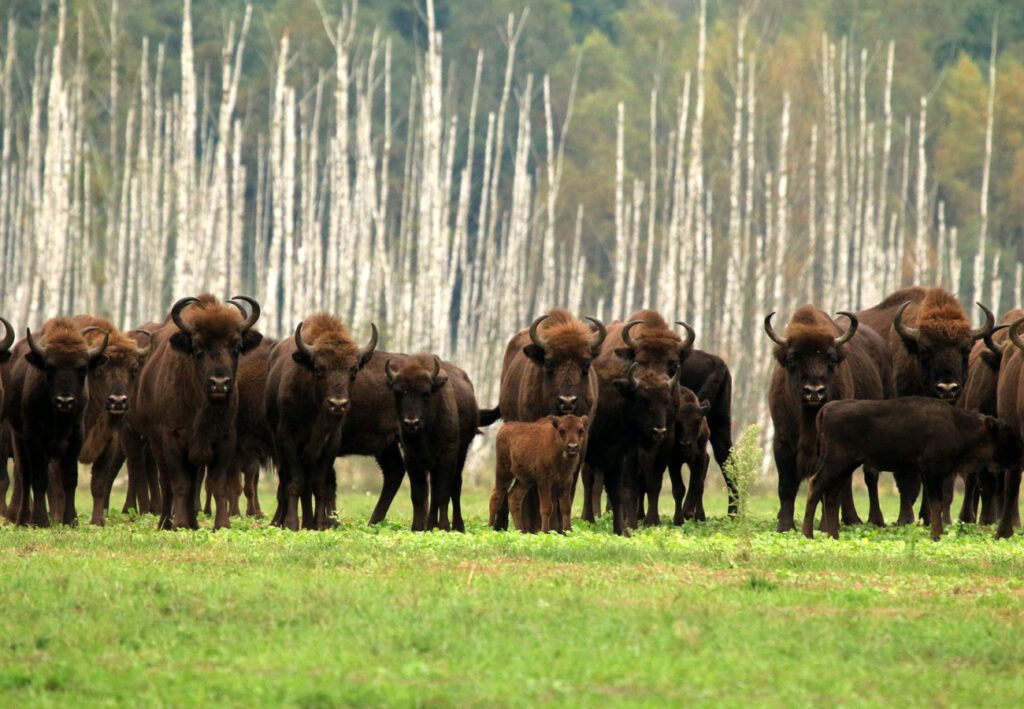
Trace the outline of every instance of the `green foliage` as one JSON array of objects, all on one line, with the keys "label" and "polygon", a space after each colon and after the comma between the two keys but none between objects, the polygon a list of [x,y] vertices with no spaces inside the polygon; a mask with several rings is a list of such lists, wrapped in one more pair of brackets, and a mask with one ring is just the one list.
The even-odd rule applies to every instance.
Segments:
[{"label": "green foliage", "polygon": [[759,442],[761,431],[760,425],[752,424],[745,429],[730,454],[723,471],[727,478],[735,484],[737,492],[738,514],[739,519],[746,518],[748,513],[750,492],[757,479],[761,474],[764,454]]}]

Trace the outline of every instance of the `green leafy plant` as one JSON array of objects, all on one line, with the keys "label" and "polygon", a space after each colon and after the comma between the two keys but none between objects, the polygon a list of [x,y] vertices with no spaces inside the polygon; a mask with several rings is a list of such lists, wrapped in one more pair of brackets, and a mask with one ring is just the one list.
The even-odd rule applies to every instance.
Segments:
[{"label": "green leafy plant", "polygon": [[738,519],[745,519],[748,513],[750,492],[753,484],[761,473],[764,453],[759,443],[761,432],[760,425],[752,424],[745,429],[738,442],[730,453],[725,465],[724,474],[735,486],[737,491]]}]

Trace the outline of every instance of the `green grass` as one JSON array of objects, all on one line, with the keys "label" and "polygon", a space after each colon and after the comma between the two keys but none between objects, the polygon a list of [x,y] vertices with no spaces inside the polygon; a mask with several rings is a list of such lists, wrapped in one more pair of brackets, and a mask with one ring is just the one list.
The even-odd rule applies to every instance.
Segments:
[{"label": "green grass", "polygon": [[[188,705],[239,706],[435,705],[442,706],[758,704],[768,706],[931,704],[1017,705],[1024,690],[1024,536],[996,543],[989,528],[953,526],[939,544],[928,541],[926,529],[845,528],[841,542],[773,532],[774,498],[762,493],[751,499],[751,543],[741,543],[736,523],[717,516],[704,524],[641,530],[632,540],[613,537],[607,517],[594,526],[578,523],[570,536],[494,533],[485,527],[486,494],[467,493],[469,534],[408,533],[409,502],[404,488],[386,525],[373,529],[364,525],[376,497],[347,492],[339,499],[342,528],[326,533],[289,533],[243,519],[221,532],[155,532],[155,518],[116,519],[103,530],[85,525],[88,493],[80,493],[81,528],[37,530],[0,526],[0,706]],[[709,514],[722,515],[725,500],[716,492],[708,502]],[[886,514],[894,519],[895,500],[886,496]]]}]

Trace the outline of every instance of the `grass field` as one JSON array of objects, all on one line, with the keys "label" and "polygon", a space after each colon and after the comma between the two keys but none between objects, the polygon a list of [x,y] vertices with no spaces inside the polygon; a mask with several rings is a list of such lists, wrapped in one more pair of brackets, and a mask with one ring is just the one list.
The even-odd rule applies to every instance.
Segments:
[{"label": "grass field", "polygon": [[[373,530],[364,525],[375,498],[348,492],[339,499],[342,527],[329,533],[289,533],[243,519],[225,531],[155,532],[155,518],[118,518],[103,530],[87,526],[88,493],[79,494],[82,527],[34,530],[0,526],[0,706],[259,706],[420,705],[445,706],[754,704],[772,706],[836,705],[1017,705],[1024,694],[1024,536],[996,543],[989,528],[952,526],[940,543],[930,543],[924,528],[846,528],[840,542],[774,533],[772,496],[756,496],[749,525],[717,517],[703,524],[642,530],[631,540],[613,537],[608,518],[593,526],[580,523],[568,537],[495,533],[485,528],[485,493],[467,493],[468,534],[410,534],[408,495],[403,489],[387,524]],[[722,515],[725,501],[717,495],[708,501],[709,513]],[[895,499],[885,498],[886,514],[895,518]]]}]

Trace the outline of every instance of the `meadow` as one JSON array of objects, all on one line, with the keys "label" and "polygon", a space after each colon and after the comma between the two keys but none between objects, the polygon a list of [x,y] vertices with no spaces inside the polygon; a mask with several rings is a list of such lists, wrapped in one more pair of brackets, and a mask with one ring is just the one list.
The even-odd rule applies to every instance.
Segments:
[{"label": "meadow", "polygon": [[[387,523],[374,529],[364,524],[376,496],[346,491],[339,499],[341,527],[329,532],[284,532],[261,521],[235,520],[232,529],[158,532],[153,518],[116,515],[107,527],[58,528],[43,530],[0,526],[0,706],[188,705],[309,707],[351,705],[390,706],[637,705],[755,703],[762,706],[885,705],[898,701],[946,707],[980,702],[1007,706],[1024,694],[1024,536],[996,543],[989,528],[953,524],[940,543],[931,543],[924,528],[844,528],[841,542],[774,533],[772,495],[753,497],[749,522],[725,519],[721,493],[709,494],[707,523],[639,530],[631,540],[612,536],[608,515],[594,526],[578,522],[570,535],[530,536],[487,529],[485,490],[466,494],[468,534],[410,533],[408,495],[402,490]],[[886,515],[895,516],[895,498],[884,498]]]}]

